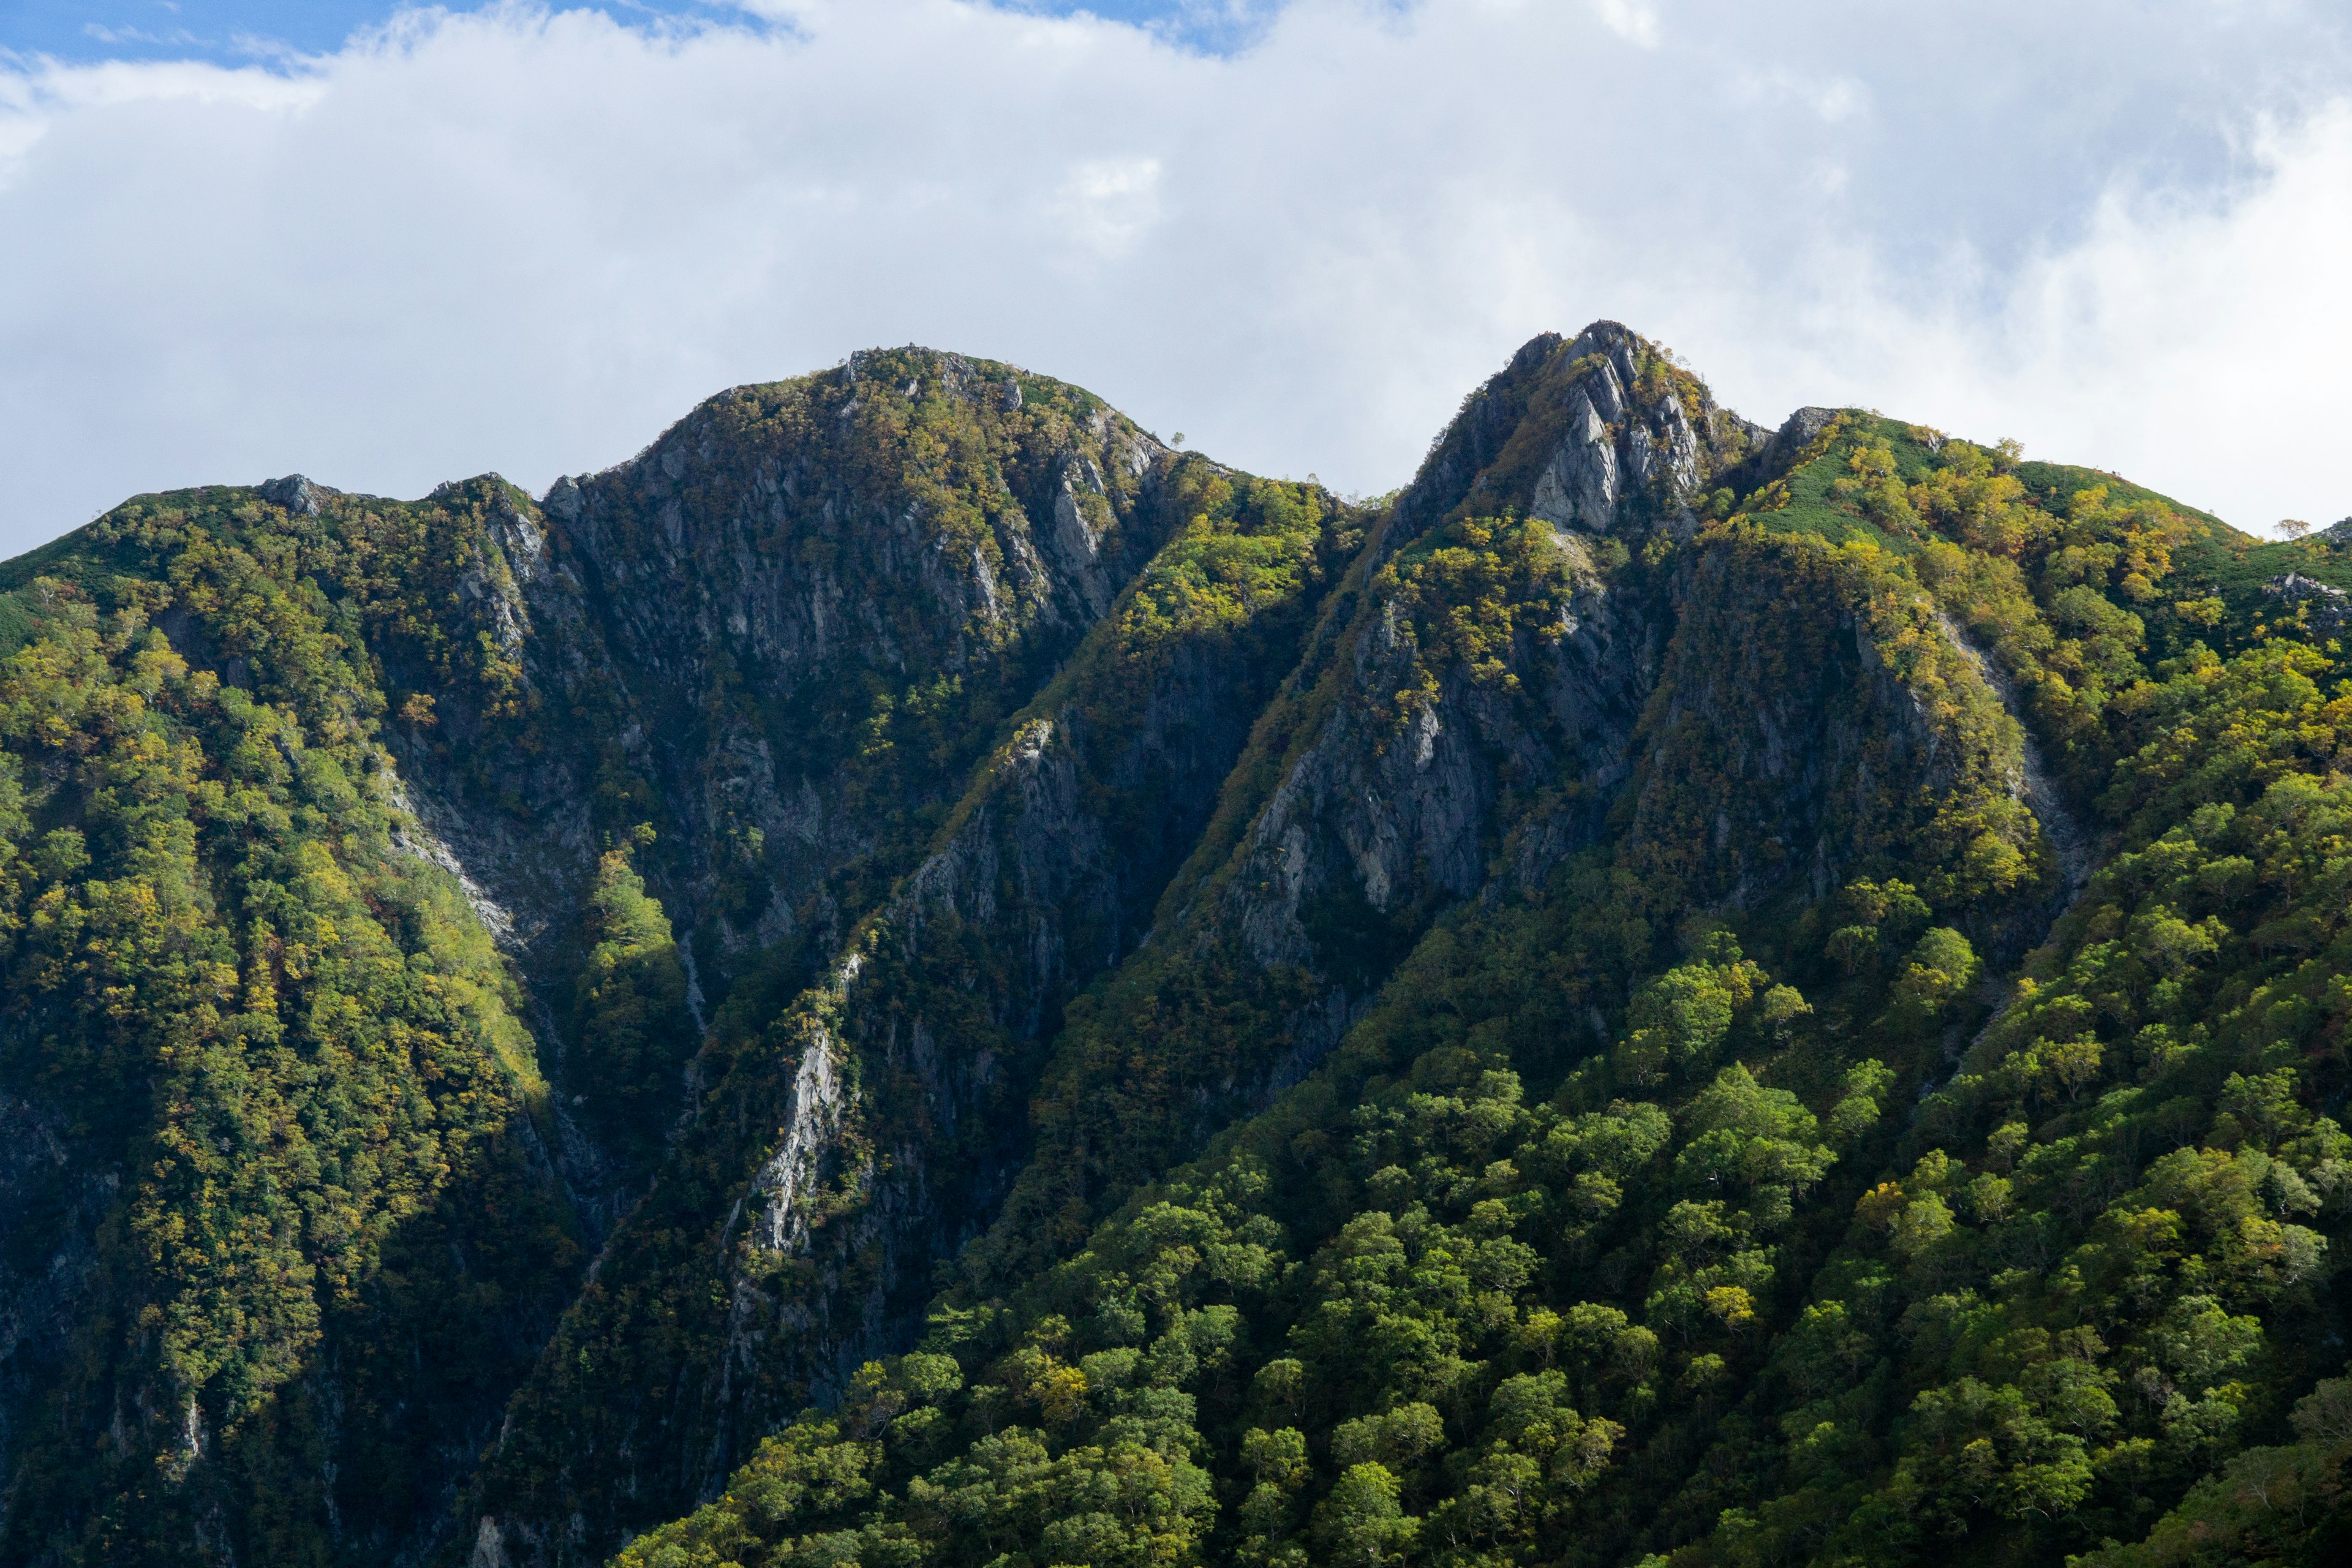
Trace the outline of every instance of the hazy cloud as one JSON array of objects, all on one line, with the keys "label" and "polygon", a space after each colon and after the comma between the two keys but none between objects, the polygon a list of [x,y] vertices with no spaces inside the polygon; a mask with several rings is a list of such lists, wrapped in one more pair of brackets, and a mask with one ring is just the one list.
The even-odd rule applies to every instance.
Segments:
[{"label": "hazy cloud", "polygon": [[1061,187],[1048,215],[1069,227],[1087,248],[1105,258],[1117,258],[1130,253],[1161,216],[1157,195],[1161,166],[1154,157],[1087,160],[1074,167]]},{"label": "hazy cloud", "polygon": [[2345,28],[2334,6],[2083,0],[2078,5],[1711,0],[1312,0],[1194,7],[1248,34],[1234,53],[1199,54],[1150,27],[940,0],[769,0],[728,26],[632,30],[596,12],[413,13],[331,56],[236,71],[205,65],[0,63],[0,549],[26,547],[138,489],[303,470],[332,484],[403,494],[490,467],[533,486],[625,457],[704,395],[830,364],[856,347],[917,341],[1013,361],[1089,385],[1152,426],[1244,466],[1373,491],[1402,481],[1462,395],[1533,331],[1612,315],[1671,343],[1749,416],[1774,422],[1798,403],[1847,401],[2126,472],[2251,526],[2350,512],[2336,431],[2352,389],[2352,111]]}]

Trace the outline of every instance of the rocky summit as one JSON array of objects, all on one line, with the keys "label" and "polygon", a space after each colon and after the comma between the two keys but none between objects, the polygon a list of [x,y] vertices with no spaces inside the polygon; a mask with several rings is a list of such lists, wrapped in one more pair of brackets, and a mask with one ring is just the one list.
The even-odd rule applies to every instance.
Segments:
[{"label": "rocky summit", "polygon": [[1852,408],[1748,423],[1663,348],[1603,321],[1530,342],[1465,402],[1403,490],[1358,500],[1171,448],[1086,391],[1004,365],[910,347],[709,399],[628,463],[530,495],[492,475],[393,501],[299,478],[143,496],[0,570],[0,1562],[36,1564],[1048,1568],[1052,1565],[2315,1564],[2352,1559],[2346,1021],[2352,1009],[2352,715],[2343,529],[2272,543],[2109,475]]}]

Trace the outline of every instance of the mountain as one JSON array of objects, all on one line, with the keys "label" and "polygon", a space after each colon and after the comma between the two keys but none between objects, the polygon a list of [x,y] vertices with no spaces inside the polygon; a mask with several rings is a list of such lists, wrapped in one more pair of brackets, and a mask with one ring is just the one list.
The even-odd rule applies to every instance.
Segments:
[{"label": "mountain", "polygon": [[1749,425],[1655,344],[1609,322],[1532,341],[1466,401],[1404,490],[1364,503],[1172,450],[1085,391],[1005,366],[911,348],[710,399],[630,462],[531,497],[491,475],[402,503],[289,479],[139,498],[0,572],[0,1555],[25,1563],[1064,1564],[2335,1562],[2351,1543],[2352,1387],[2336,1266],[2352,1186],[2344,1043],[2352,701],[2338,668],[2352,563],[2336,533],[2271,545],[2123,480],[1853,409]]}]

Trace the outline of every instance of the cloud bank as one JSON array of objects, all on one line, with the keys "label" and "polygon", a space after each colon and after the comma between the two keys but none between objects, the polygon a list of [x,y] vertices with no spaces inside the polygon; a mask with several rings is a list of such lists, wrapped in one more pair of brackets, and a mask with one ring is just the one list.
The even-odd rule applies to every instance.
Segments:
[{"label": "cloud bank", "polygon": [[2121,472],[2252,528],[2352,512],[2338,429],[2352,401],[2352,44],[2334,8],[2270,0],[1933,5],[1893,0],[1304,0],[1262,14],[1234,52],[1207,55],[1132,25],[949,0],[763,0],[724,26],[633,30],[597,12],[407,13],[331,55],[240,71],[211,65],[0,63],[0,554],[32,546],[138,490],[301,471],[343,488],[406,495],[490,468],[532,487],[621,459],[709,393],[829,365],[856,347],[916,342],[1014,362],[1088,385],[1154,428],[1244,467],[1370,493],[1402,482],[1460,396],[1533,332],[1611,315],[1671,344],[1749,417],[1774,423],[1800,402],[1850,402]]}]

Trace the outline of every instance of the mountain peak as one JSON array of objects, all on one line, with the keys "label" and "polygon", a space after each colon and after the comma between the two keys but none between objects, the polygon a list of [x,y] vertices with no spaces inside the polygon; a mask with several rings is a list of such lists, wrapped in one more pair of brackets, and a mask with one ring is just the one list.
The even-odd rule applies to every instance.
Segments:
[{"label": "mountain peak", "polygon": [[1714,480],[1756,455],[1769,433],[1718,406],[1705,384],[1646,339],[1616,321],[1591,321],[1571,340],[1549,331],[1528,341],[1499,373],[1467,398],[1399,504],[1414,532],[1457,508],[1512,511],[1590,534],[1641,532],[1658,525],[1687,530]]}]

